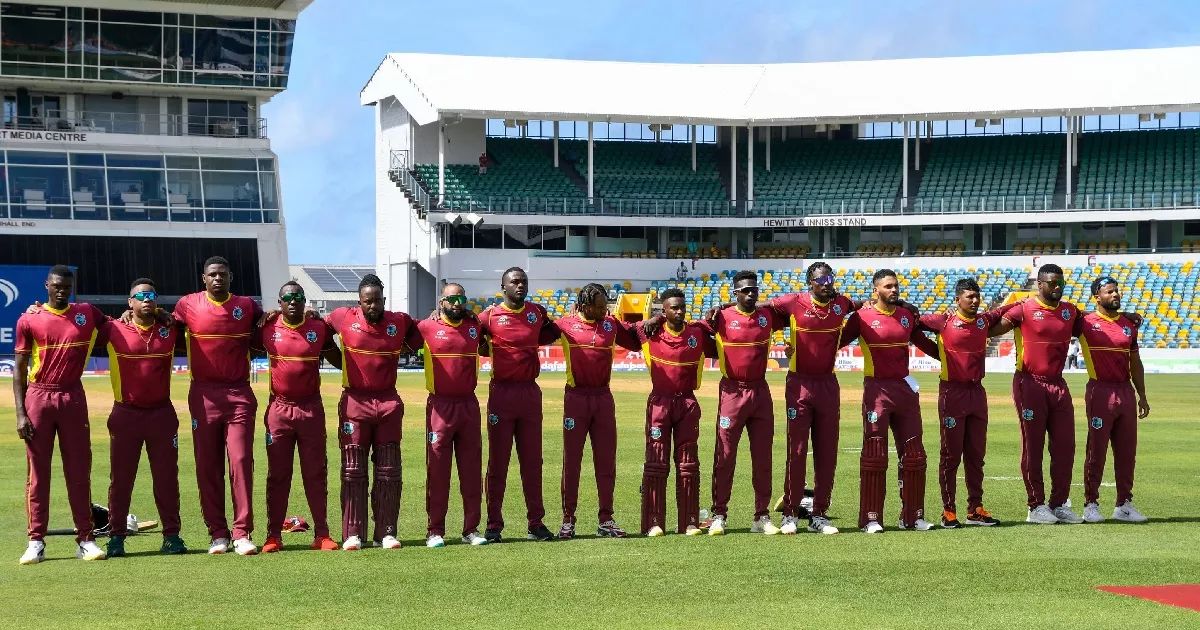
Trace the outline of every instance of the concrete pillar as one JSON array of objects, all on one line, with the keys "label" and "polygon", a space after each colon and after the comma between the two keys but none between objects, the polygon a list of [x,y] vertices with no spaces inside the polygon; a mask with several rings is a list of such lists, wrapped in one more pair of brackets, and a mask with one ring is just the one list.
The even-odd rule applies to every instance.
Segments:
[{"label": "concrete pillar", "polygon": [[737,190],[736,158],[737,150],[737,126],[729,126],[730,136],[730,202],[736,202],[737,198],[736,190]]},{"label": "concrete pillar", "polygon": [[754,161],[755,129],[753,125],[747,125],[748,134],[747,147],[747,192],[746,199],[748,208],[753,205],[754,197],[754,191],[753,187],[754,177]]},{"label": "concrete pillar", "polygon": [[438,124],[438,174],[439,178],[438,189],[438,201],[439,205],[444,203],[445,195],[445,126],[439,119]]},{"label": "concrete pillar", "polygon": [[908,201],[908,138],[909,127],[907,121],[902,121],[903,128],[902,143],[902,196],[901,207],[906,209]]},{"label": "concrete pillar", "polygon": [[694,173],[697,169],[697,140],[696,135],[697,129],[697,125],[689,125],[689,131],[691,143],[691,167]]},{"label": "concrete pillar", "polygon": [[559,168],[559,121],[553,121],[553,138],[552,142],[553,164],[555,168]]},{"label": "concrete pillar", "polygon": [[1073,173],[1072,164],[1072,157],[1073,153],[1072,142],[1072,132],[1074,125],[1074,117],[1067,117],[1066,144],[1066,162],[1065,173],[1066,177],[1065,190],[1065,206],[1069,208],[1071,206],[1073,194],[1072,185],[1072,177]]},{"label": "concrete pillar", "polygon": [[914,166],[916,171],[920,171],[921,165],[920,150],[922,133],[922,125],[918,122],[915,126]]},{"label": "concrete pillar", "polygon": [[589,201],[594,198],[594,144],[593,125],[592,121],[588,121],[587,126],[588,137],[587,138],[587,196]]},{"label": "concrete pillar", "polygon": [[766,127],[766,163],[765,165],[767,173],[771,171],[771,150],[772,138],[771,127]]}]

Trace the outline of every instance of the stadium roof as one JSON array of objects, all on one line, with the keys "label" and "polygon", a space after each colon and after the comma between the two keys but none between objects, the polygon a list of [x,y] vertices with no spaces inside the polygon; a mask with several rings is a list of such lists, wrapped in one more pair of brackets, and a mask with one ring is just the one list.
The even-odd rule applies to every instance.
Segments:
[{"label": "stadium roof", "polygon": [[1200,47],[1168,48],[941,58],[773,64],[670,64],[394,53],[386,56],[359,95],[364,106],[394,96],[421,126],[448,117],[501,118],[691,124],[799,124],[916,119],[949,120],[986,116],[1005,117],[1195,110],[1200,102]]}]

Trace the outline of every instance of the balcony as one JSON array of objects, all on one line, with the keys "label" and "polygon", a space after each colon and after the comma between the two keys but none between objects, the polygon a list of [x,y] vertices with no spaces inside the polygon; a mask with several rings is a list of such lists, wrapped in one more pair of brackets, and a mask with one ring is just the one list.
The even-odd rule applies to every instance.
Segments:
[{"label": "balcony", "polygon": [[221,116],[197,116],[177,114],[156,115],[110,112],[79,112],[72,114],[51,112],[49,116],[13,116],[4,118],[2,138],[14,140],[34,140],[47,139],[45,133],[105,133],[166,136],[194,136],[220,138],[242,138],[267,139],[267,127],[265,118],[256,118]]}]

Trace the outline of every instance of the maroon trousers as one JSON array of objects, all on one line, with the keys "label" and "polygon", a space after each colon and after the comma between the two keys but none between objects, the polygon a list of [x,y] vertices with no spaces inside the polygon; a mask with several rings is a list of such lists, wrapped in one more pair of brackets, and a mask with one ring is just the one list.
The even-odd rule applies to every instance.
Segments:
[{"label": "maroon trousers", "polygon": [[965,481],[968,497],[967,504],[968,512],[982,506],[984,463],[988,423],[988,409],[985,391],[980,382],[964,382],[942,381],[939,386],[938,410],[940,421],[941,446],[939,468],[939,482],[945,511],[956,512],[956,492],[957,472],[961,461],[965,469]]},{"label": "maroon trousers", "polygon": [[58,437],[68,500],[76,533],[76,540],[80,542],[94,539],[92,532],[90,483],[91,461],[90,435],[85,394],[80,384],[64,387],[35,383],[30,383],[26,392],[25,401],[26,411],[34,432],[33,437],[26,441],[26,448],[28,472],[26,494],[29,540],[43,540],[48,528],[51,467],[55,438]]},{"label": "maroon trousers", "polygon": [[253,438],[257,401],[249,385],[235,385],[193,381],[189,393],[188,402],[192,420],[193,443],[202,516],[212,539],[232,537],[225,514],[224,495],[224,463],[228,456],[232,499],[234,512],[232,539],[237,539],[249,536],[253,529],[252,486],[253,482]]},{"label": "maroon trousers", "polygon": [[741,382],[722,377],[719,385],[718,416],[712,485],[713,515],[727,516],[736,464],[737,450],[743,429],[749,434],[754,495],[754,518],[768,514],[772,491],[772,445],[774,429],[773,401],[766,381]]},{"label": "maroon trousers", "polygon": [[701,410],[693,392],[664,393],[652,391],[647,400],[646,449],[642,488],[642,511],[641,532],[645,533],[655,526],[665,528],[666,514],[666,482],[674,444],[674,460],[676,472],[677,533],[685,533],[688,526],[699,527],[699,501],[700,469],[698,459],[698,441]]},{"label": "maroon trousers", "polygon": [[860,503],[859,528],[864,527],[870,521],[881,521],[885,502],[886,482],[883,474],[887,466],[887,436],[890,427],[898,460],[898,483],[901,499],[901,520],[910,525],[923,516],[924,500],[925,453],[922,442],[922,421],[918,396],[904,380],[865,377],[863,398],[864,440],[860,463]]},{"label": "maroon trousers", "polygon": [[385,536],[396,536],[402,487],[401,460],[399,446],[402,439],[404,404],[395,390],[379,392],[344,390],[339,403],[339,443],[342,454],[341,472],[342,482],[343,538],[366,536],[366,527],[368,488],[367,460],[371,459],[374,477],[369,494],[374,518],[373,540],[379,543]]},{"label": "maroon trousers", "polygon": [[329,537],[327,512],[328,498],[325,412],[320,394],[298,402],[278,395],[271,397],[265,416],[267,464],[266,498],[268,523],[267,530],[268,537],[280,537],[284,518],[286,514],[292,482],[294,455],[298,450],[304,491],[313,517],[314,535],[318,537]]},{"label": "maroon trousers", "polygon": [[504,526],[503,503],[510,459],[515,441],[527,513],[527,521],[530,528],[542,525],[545,512],[542,493],[542,392],[536,382],[492,382],[489,386],[487,413],[489,448],[485,487],[487,508],[487,529],[502,530]]},{"label": "maroon trousers", "polygon": [[431,395],[427,397],[426,416],[426,453],[427,465],[426,488],[426,506],[428,518],[427,534],[444,536],[450,489],[452,455],[456,460],[464,516],[463,535],[477,531],[481,518],[482,484],[482,443],[480,407],[476,396],[458,397]]},{"label": "maroon trousers", "polygon": [[581,464],[586,440],[591,437],[593,461],[599,502],[598,522],[603,523],[613,518],[613,500],[616,477],[617,434],[614,399],[609,388],[587,388],[575,387],[566,389],[564,394],[563,455],[561,490],[564,523],[575,523]]},{"label": "maroon trousers", "polygon": [[1051,489],[1049,508],[1055,508],[1064,505],[1069,496],[1075,450],[1074,408],[1068,386],[1062,378],[1046,378],[1017,371],[1013,381],[1013,397],[1017,409],[1022,441],[1021,470],[1027,491],[1029,509],[1046,503],[1042,465],[1043,453],[1049,435]]},{"label": "maroon trousers", "polygon": [[1135,392],[1130,382],[1119,383],[1094,380],[1088,380],[1085,393],[1085,405],[1089,426],[1085,455],[1084,474],[1085,502],[1098,502],[1100,485],[1110,440],[1112,446],[1116,487],[1116,507],[1132,499],[1137,440],[1137,418]]},{"label": "maroon trousers", "polygon": [[178,473],[178,417],[172,404],[168,402],[162,406],[151,408],[141,408],[122,403],[114,403],[107,425],[110,437],[111,474],[108,498],[110,531],[113,536],[128,536],[127,521],[132,494],[144,443],[150,465],[154,497],[164,537],[178,535],[180,530],[180,495]]},{"label": "maroon trousers", "polygon": [[829,507],[837,462],[840,416],[840,388],[836,375],[808,376],[789,372],[786,379],[785,402],[787,409],[787,446],[784,479],[783,512],[784,516],[795,516],[805,488],[806,462],[810,437],[813,445],[814,480],[813,515],[825,516]]}]

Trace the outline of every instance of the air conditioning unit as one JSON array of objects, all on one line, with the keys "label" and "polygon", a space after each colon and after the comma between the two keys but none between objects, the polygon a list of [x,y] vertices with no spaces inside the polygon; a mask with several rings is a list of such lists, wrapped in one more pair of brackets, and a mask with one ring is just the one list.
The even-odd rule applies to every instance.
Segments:
[{"label": "air conditioning unit", "polygon": [[1143,114],[1138,114],[1138,118],[1139,122],[1149,122],[1151,119],[1151,114],[1145,113],[1141,113]]},{"label": "air conditioning unit", "polygon": [[1003,121],[999,118],[993,118],[989,120],[989,124],[994,125],[1001,125]]},{"label": "air conditioning unit", "polygon": [[978,128],[982,128],[986,127],[986,120],[982,119],[975,119],[974,123],[974,127]]},{"label": "air conditioning unit", "polygon": [[1166,113],[1164,112],[1153,113],[1153,118],[1156,120],[1165,120],[1166,118]]}]

